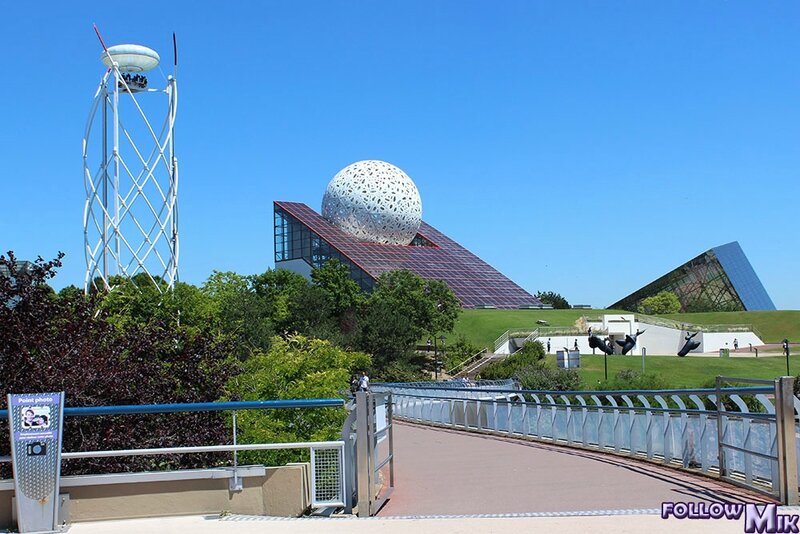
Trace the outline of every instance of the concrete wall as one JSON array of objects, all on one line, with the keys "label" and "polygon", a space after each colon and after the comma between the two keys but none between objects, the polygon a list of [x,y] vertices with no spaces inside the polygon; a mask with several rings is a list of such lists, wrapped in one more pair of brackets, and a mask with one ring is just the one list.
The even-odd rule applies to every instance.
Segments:
[{"label": "concrete wall", "polygon": [[[624,340],[626,335],[632,335],[638,330],[646,330],[637,339],[636,347],[628,354],[641,355],[644,348],[649,355],[676,355],[685,342],[685,331],[674,328],[637,322],[633,313],[623,315],[604,315],[597,321],[587,322],[586,327],[592,327],[600,338],[609,337],[613,340]],[[733,350],[733,342],[735,338],[740,348],[747,348],[749,344],[757,347],[764,344],[753,332],[726,332],[722,333],[700,333],[694,339],[702,344],[691,354],[718,352],[721,347]],[[546,347],[549,339],[551,345],[550,354],[554,354],[565,347],[572,351],[577,340],[578,350],[583,354],[591,354],[592,350],[588,343],[588,333],[578,334],[551,336],[544,335],[538,338]],[[521,346],[523,338],[514,338],[500,348],[497,353],[512,353]],[[615,343],[615,354],[621,354],[621,347]],[[598,349],[595,354],[603,354]]]},{"label": "concrete wall", "polygon": [[[74,522],[164,516],[230,513],[292,517],[301,516],[310,505],[310,464],[293,464],[280,467],[253,466],[240,468],[242,491],[230,490],[231,469],[212,469],[149,473],[131,473],[107,475],[66,477],[61,478],[61,495],[69,495],[69,521]],[[0,481],[0,528],[11,528],[15,522],[12,518],[13,481]]]},{"label": "concrete wall", "polygon": [[759,346],[763,345],[763,341],[752,332],[733,332],[731,333],[703,333],[696,337],[696,339],[702,335],[701,344],[697,351],[706,352],[715,352],[722,348],[727,348],[734,351],[734,339],[738,340],[738,345],[740,349],[748,347],[750,343],[754,346]]}]

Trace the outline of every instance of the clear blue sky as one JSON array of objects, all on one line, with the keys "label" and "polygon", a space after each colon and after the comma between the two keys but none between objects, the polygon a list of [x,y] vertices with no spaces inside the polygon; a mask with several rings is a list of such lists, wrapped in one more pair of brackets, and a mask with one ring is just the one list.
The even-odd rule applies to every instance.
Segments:
[{"label": "clear blue sky", "polygon": [[800,3],[771,1],[483,2],[455,1],[389,2],[105,2],[51,3],[45,8],[14,1],[4,7],[0,35],[2,58],[0,153],[3,162],[0,249],[27,258],[68,253],[55,286],[82,285],[84,276],[81,138],[93,93],[104,71],[92,23],[96,21],[108,45],[133,42],[151,46],[169,60],[172,30],[178,32],[180,105],[177,127],[180,165],[181,279],[199,285],[215,269],[251,274],[273,266],[272,200],[302,201],[318,210],[327,181],[341,168],[360,159],[383,159],[400,167],[414,179],[423,198],[423,217],[530,291],[555,290],[573,303],[605,306],[709,248],[738,239],[778,308],[800,309],[798,207],[800,183]]}]

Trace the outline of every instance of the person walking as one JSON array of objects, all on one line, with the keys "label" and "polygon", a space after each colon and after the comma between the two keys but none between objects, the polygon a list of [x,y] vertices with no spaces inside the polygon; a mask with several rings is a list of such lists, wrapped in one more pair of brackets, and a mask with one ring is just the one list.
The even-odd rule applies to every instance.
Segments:
[{"label": "person walking", "polygon": [[359,390],[364,392],[368,391],[369,387],[369,378],[367,375],[366,371],[363,371],[361,377],[359,381]]},{"label": "person walking", "polygon": [[574,344],[574,351],[578,351],[579,350],[578,343],[577,339],[575,339]]},{"label": "person walking", "polygon": [[738,339],[736,338],[734,338],[733,343],[734,349],[735,351],[738,350]]},{"label": "person walking", "polygon": [[551,350],[551,340],[552,339],[548,338],[547,343],[547,353],[549,354]]}]

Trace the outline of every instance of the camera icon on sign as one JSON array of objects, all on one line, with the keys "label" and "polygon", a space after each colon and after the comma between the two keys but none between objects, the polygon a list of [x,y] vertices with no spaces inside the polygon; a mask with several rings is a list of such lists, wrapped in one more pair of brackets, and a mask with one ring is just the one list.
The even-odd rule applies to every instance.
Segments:
[{"label": "camera icon on sign", "polygon": [[26,450],[27,456],[42,456],[46,455],[47,447],[46,442],[31,442],[26,445]]}]

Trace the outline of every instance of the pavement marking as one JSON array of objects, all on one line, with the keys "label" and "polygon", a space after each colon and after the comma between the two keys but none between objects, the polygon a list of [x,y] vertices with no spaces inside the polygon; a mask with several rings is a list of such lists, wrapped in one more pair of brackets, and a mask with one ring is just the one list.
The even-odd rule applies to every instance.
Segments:
[{"label": "pavement marking", "polygon": [[307,521],[380,520],[456,519],[497,518],[526,518],[549,517],[584,517],[607,516],[636,515],[660,515],[661,509],[649,509],[586,510],[574,511],[542,512],[514,513],[484,514],[423,515],[391,516],[376,516],[365,518],[360,518],[356,516],[304,517],[279,517],[232,514],[218,517],[220,521],[241,521],[245,522],[256,521]]}]

